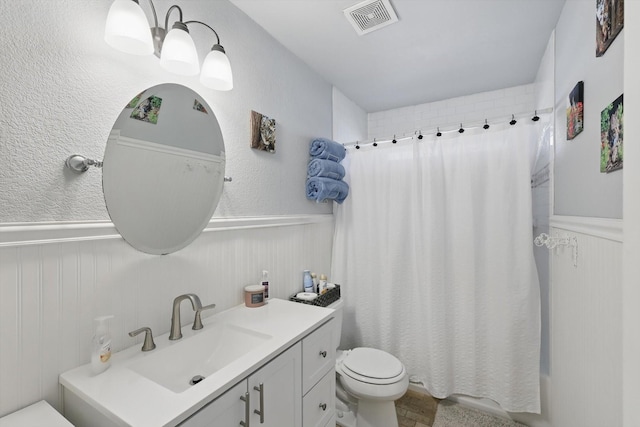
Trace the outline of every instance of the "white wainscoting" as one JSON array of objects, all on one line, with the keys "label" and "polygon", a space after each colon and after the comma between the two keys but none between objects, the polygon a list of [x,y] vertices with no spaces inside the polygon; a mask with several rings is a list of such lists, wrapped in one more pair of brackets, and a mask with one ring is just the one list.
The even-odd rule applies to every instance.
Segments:
[{"label": "white wainscoting", "polygon": [[[62,372],[88,362],[94,317],[106,314],[115,314],[111,327],[115,351],[140,343],[143,337],[129,338],[128,332],[142,326],[151,326],[156,337],[169,331],[172,298],[187,292],[197,293],[204,304],[217,303],[215,313],[243,302],[242,287],[259,282],[263,268],[269,271],[271,296],[284,298],[301,289],[302,270],[308,269],[321,273],[330,273],[333,236],[333,215],[327,215],[219,219],[214,219],[201,236],[185,249],[167,256],[154,256],[135,251],[119,237],[110,223],[0,224],[0,417],[42,399],[61,409],[57,376]],[[190,307],[184,304],[183,324],[191,323],[193,316]]]},{"label": "white wainscoting", "polygon": [[551,263],[551,364],[550,368],[551,388],[549,418],[553,427],[578,426],[585,427],[622,426],[622,276],[623,236],[621,220],[569,217],[551,217],[550,235],[566,235],[577,238],[578,246],[577,268],[574,264],[571,249],[559,248],[551,251],[550,259]]}]

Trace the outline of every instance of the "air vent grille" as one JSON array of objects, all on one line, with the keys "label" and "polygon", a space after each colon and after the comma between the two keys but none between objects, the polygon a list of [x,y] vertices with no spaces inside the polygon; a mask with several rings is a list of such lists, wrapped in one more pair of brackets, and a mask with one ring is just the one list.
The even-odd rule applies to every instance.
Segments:
[{"label": "air vent grille", "polygon": [[357,4],[344,10],[345,16],[359,35],[363,35],[391,24],[397,22],[398,18],[393,8],[388,0],[368,0]]}]

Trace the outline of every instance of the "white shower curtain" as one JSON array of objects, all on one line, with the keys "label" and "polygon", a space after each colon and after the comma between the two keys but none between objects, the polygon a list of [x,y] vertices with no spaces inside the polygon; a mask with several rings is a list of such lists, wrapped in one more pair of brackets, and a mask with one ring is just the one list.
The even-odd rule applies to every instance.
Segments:
[{"label": "white shower curtain", "polygon": [[419,379],[433,396],[442,398],[455,394],[489,398],[499,403],[506,411],[540,413],[539,384],[540,308],[539,285],[533,256],[530,176],[538,139],[544,124],[523,121],[514,126],[468,131],[462,135],[426,136],[422,139],[350,150],[345,160],[351,192],[346,201],[337,207],[332,279],[341,285],[346,304],[342,344],[347,347],[368,346],[384,349],[400,359],[413,379]]}]

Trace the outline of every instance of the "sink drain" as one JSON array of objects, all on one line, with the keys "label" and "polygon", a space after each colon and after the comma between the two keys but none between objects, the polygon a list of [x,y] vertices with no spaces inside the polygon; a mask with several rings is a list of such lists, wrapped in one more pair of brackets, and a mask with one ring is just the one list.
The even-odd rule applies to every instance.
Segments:
[{"label": "sink drain", "polygon": [[205,377],[200,375],[197,375],[193,377],[192,378],[189,382],[190,385],[195,385],[199,383],[200,382],[205,379]]}]

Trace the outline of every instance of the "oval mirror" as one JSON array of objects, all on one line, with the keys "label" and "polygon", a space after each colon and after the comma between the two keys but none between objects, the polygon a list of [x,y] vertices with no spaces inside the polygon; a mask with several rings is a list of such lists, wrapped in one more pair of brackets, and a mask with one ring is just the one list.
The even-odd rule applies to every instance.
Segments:
[{"label": "oval mirror", "polygon": [[107,210],[117,230],[128,243],[137,249],[152,254],[166,254],[177,251],[192,242],[207,225],[219,201],[224,183],[225,155],[223,137],[216,117],[202,97],[189,88],[176,84],[162,84],[148,89],[137,95],[123,110],[116,121],[109,136],[103,161],[103,189]]}]

